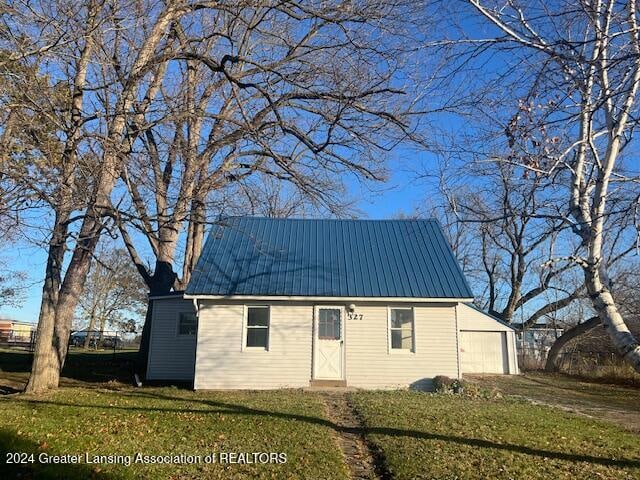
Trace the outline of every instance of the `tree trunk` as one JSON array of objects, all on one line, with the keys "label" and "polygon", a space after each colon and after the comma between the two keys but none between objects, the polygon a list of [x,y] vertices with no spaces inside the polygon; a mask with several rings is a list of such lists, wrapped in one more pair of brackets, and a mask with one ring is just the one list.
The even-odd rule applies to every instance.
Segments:
[{"label": "tree trunk", "polygon": [[613,344],[625,360],[638,372],[640,372],[640,345],[631,332],[625,323],[614,301],[612,294],[602,280],[603,274],[598,267],[590,267],[584,269],[586,286],[594,308],[611,339]]},{"label": "tree trunk", "polygon": [[49,244],[49,250],[39,318],[31,374],[24,391],[28,393],[39,393],[58,386],[61,369],[56,351],[57,340],[54,334],[55,320],[55,312],[57,307],[62,263],[64,255],[64,242],[67,230],[65,216],[60,214],[56,219],[53,234]]},{"label": "tree trunk", "polygon": [[192,200],[191,215],[188,227],[187,238],[187,242],[185,250],[185,255],[182,278],[182,282],[185,286],[189,283],[191,275],[202,251],[204,239],[204,230],[206,219],[206,209],[204,201],[198,195]]},{"label": "tree trunk", "polygon": [[600,318],[596,316],[567,330],[559,337],[556,340],[548,353],[545,366],[545,370],[548,372],[554,372],[558,371],[559,367],[558,361],[560,353],[564,346],[574,339],[594,329],[601,324]]},{"label": "tree trunk", "polygon": [[63,282],[60,291],[55,320],[55,326],[57,341],[57,349],[61,369],[67,356],[70,331],[72,322],[80,297],[82,293],[93,255],[103,227],[101,219],[97,212],[86,214],[77,243]]},{"label": "tree trunk", "polygon": [[104,316],[101,318],[100,325],[100,331],[98,341],[96,347],[102,346],[104,338],[104,331],[106,322],[106,318]]},{"label": "tree trunk", "polygon": [[51,281],[47,279],[44,286],[38,325],[35,348],[30,377],[25,389],[25,393],[40,393],[53,388],[56,388],[59,382],[60,370],[59,363],[54,342],[55,342],[54,333],[55,313],[54,288],[51,284]]},{"label": "tree trunk", "polygon": [[88,327],[87,334],[83,344],[83,349],[86,350],[88,349],[90,344],[91,338],[91,334],[95,326],[96,317],[95,316],[95,312],[92,312],[90,317],[90,321]]}]

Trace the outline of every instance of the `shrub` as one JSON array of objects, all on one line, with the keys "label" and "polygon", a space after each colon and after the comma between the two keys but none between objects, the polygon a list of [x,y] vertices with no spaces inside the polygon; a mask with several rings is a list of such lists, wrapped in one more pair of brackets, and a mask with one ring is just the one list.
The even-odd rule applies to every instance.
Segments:
[{"label": "shrub", "polygon": [[439,375],[433,378],[433,383],[434,389],[436,393],[455,394],[459,394],[463,393],[465,385],[463,381],[456,379],[452,379],[443,375]]},{"label": "shrub", "polygon": [[443,375],[434,377],[433,382],[434,391],[439,394],[455,394],[462,395],[473,398],[496,399],[502,398],[502,393],[496,388],[489,389],[483,388],[476,382],[457,379],[452,379]]},{"label": "shrub", "polygon": [[439,375],[433,378],[433,385],[435,392],[440,393],[450,393],[451,388],[453,380],[447,376]]}]

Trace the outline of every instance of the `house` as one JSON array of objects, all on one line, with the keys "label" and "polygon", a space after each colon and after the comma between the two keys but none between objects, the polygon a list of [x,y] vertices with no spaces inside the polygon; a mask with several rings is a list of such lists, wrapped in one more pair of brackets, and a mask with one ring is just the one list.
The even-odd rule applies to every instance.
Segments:
[{"label": "house", "polygon": [[242,218],[225,219],[212,229],[185,292],[152,298],[152,322],[147,380],[192,381],[194,389],[262,389],[336,385],[364,388],[430,388],[433,377],[440,375],[458,379],[473,362],[463,362],[460,345],[482,344],[492,368],[499,364],[502,373],[517,373],[514,341],[503,324],[464,305],[472,300],[472,293],[436,220],[358,220]]},{"label": "house", "polygon": [[565,329],[545,324],[535,324],[520,331],[517,336],[518,340],[520,353],[530,358],[534,358],[540,360],[544,360],[548,352],[556,341],[563,333]]},{"label": "house", "polygon": [[7,319],[0,319],[0,341],[3,342],[9,341],[8,340],[12,330],[12,321]]}]

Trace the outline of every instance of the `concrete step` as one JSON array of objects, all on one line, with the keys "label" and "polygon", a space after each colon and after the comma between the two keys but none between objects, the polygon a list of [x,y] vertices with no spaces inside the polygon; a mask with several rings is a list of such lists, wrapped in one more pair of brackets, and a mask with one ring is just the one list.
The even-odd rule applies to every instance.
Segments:
[{"label": "concrete step", "polygon": [[331,387],[347,387],[347,383],[346,380],[327,380],[311,379],[310,382],[310,387],[318,387],[322,388]]}]

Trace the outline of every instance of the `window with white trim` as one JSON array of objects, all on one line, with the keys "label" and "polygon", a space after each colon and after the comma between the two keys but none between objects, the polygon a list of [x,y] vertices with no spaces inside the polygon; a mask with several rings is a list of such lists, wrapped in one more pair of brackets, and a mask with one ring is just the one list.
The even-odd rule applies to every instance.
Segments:
[{"label": "window with white trim", "polygon": [[390,315],[389,323],[390,333],[390,347],[392,351],[414,351],[414,314],[412,308],[390,308]]},{"label": "window with white trim", "polygon": [[268,350],[269,345],[270,311],[269,306],[248,306],[247,309],[245,348],[254,348]]},{"label": "window with white trim", "polygon": [[337,308],[319,308],[318,331],[318,338],[322,340],[341,340],[341,310]]},{"label": "window with white trim", "polygon": [[183,336],[191,336],[196,334],[197,330],[197,318],[195,313],[183,313],[185,312],[179,314],[178,323],[178,335]]}]

